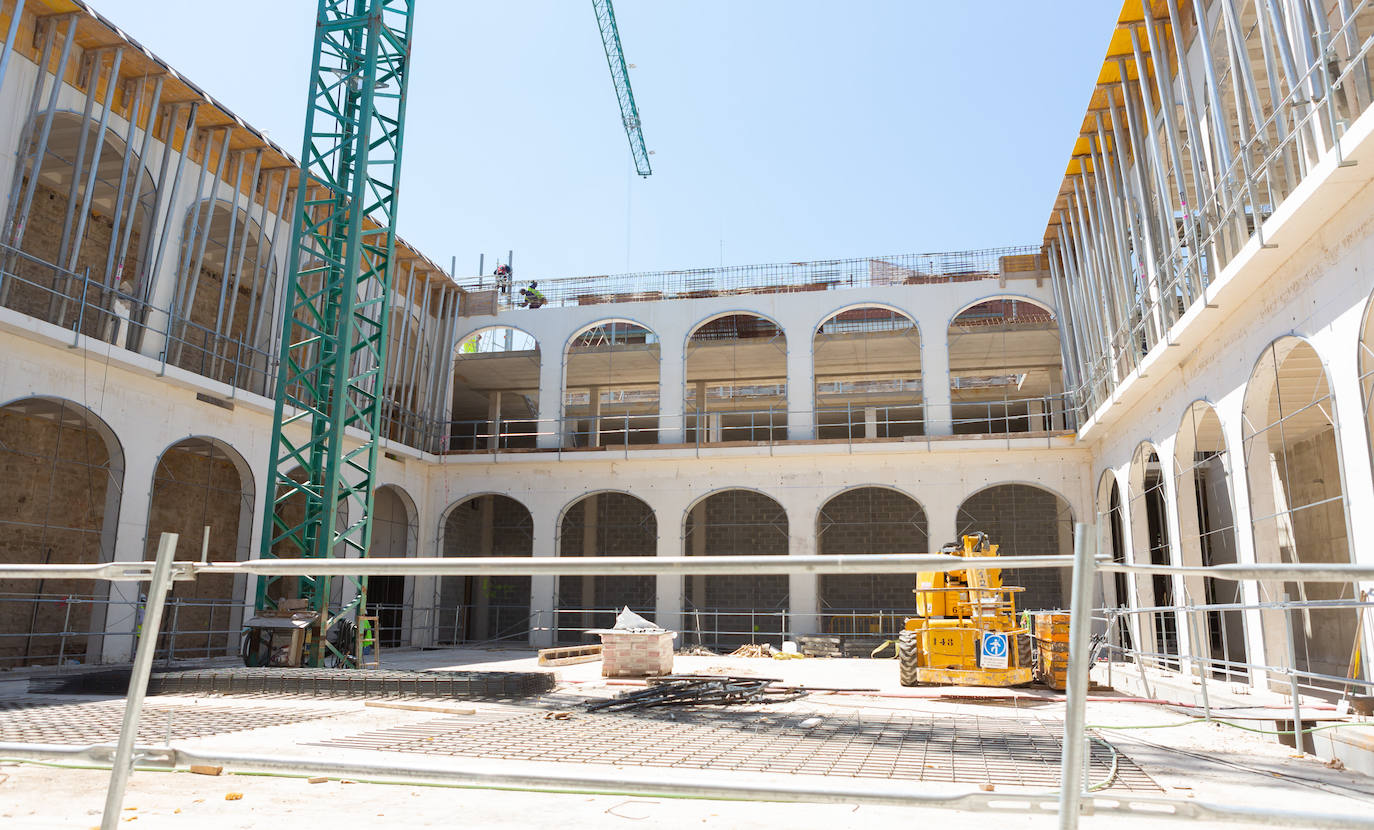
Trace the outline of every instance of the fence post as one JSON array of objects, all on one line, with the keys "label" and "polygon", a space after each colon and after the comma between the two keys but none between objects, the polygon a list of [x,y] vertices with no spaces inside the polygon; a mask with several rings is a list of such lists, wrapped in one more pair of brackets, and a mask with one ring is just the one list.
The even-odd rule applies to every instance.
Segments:
[{"label": "fence post", "polygon": [[111,775],[102,816],[101,830],[115,830],[120,822],[123,798],[128,780],[132,770],[134,743],[137,737],[138,723],[152,667],[164,604],[171,587],[170,577],[179,534],[165,533],[161,535],[155,566],[151,578],[142,632],[138,641],[126,699],[120,735],[111,765]]},{"label": "fence post", "polygon": [[1204,631],[1201,627],[1204,620],[1203,613],[1195,607],[1189,616],[1188,622],[1190,633],[1191,648],[1193,653],[1194,664],[1197,668],[1204,711],[1205,721],[1211,722],[1211,714],[1208,684],[1211,660],[1210,651],[1210,639],[1207,640],[1209,650],[1207,659],[1204,663],[1202,652],[1202,646],[1204,642]]},{"label": "fence post", "polygon": [[1304,753],[1301,713],[1301,707],[1296,662],[1295,640],[1293,631],[1292,616],[1293,610],[1290,606],[1291,598],[1288,593],[1284,593],[1282,597],[1287,654],[1289,666],[1290,694],[1293,713],[1293,735],[1295,752]]},{"label": "fence post", "polygon": [[1095,569],[1096,537],[1083,522],[1075,524],[1075,553],[1072,586],[1069,653],[1059,798],[1059,830],[1076,830],[1083,796],[1081,781],[1087,760],[1084,750],[1084,729],[1090,653],[1090,615],[1093,573]]}]

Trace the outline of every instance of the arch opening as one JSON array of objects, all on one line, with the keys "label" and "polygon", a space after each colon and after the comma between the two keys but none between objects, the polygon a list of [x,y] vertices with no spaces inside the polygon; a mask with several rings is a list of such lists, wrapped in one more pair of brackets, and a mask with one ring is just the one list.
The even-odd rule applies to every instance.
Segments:
[{"label": "arch opening", "polygon": [[[125,167],[126,143],[108,128],[97,152],[98,123],[84,122],[79,113],[55,112],[44,154],[35,161],[41,124],[49,113],[39,113],[25,132],[32,137],[20,157],[25,168],[9,199],[10,215],[19,226],[4,241],[19,249],[4,256],[0,304],[66,328],[80,327],[82,334],[127,347],[129,340],[129,300],[145,289],[147,226],[156,198],[155,181],[132,150]],[[86,188],[93,166],[96,176],[89,194]],[[88,198],[90,203],[84,217],[79,211]],[[119,185],[122,176],[126,182],[122,200]],[[83,276],[89,272],[90,285],[83,284]]]},{"label": "arch opening", "polygon": [[[155,559],[161,532],[179,533],[183,559],[199,558],[202,540],[206,540],[209,561],[238,561],[249,557],[255,494],[249,466],[237,452],[221,441],[195,436],[178,442],[164,450],[155,467],[144,555],[145,560]],[[194,581],[175,583],[168,599],[168,620],[160,647],[173,659],[237,655],[247,577],[217,574],[200,576]]]},{"label": "arch opening", "polygon": [[[418,536],[418,516],[413,501],[407,493],[397,486],[388,484],[377,488],[374,494],[370,556],[399,558],[415,556]],[[373,575],[367,579],[367,612],[377,617],[379,644],[385,649],[411,644],[413,622],[410,617],[414,604],[414,577],[394,575]]]},{"label": "arch opening", "polygon": [[[28,398],[0,406],[0,559],[6,562],[40,564],[91,564],[112,561],[124,472],[123,454],[110,428],[91,411],[68,401],[44,398]],[[17,583],[0,592],[0,668],[98,662],[106,620],[108,583],[85,580],[46,579],[35,583]]]},{"label": "arch opening", "polygon": [[739,313],[716,318],[697,327],[688,338],[685,357],[685,389],[684,398],[687,441],[697,443],[716,443],[732,441],[778,441],[786,439],[787,403],[786,335],[775,322],[759,315]]},{"label": "arch opening", "polygon": [[[1010,483],[990,486],[971,495],[958,508],[956,522],[959,537],[980,531],[987,533],[991,542],[999,546],[999,557],[1014,557],[1018,555],[1072,554],[1073,538],[1073,513],[1067,502],[1054,492],[1031,484]],[[1009,566],[1001,570],[1004,585],[1024,587],[1024,592],[1014,595],[1017,611],[1066,608],[1070,589],[1068,572],[1061,573],[1052,569],[1019,570]]]},{"label": "arch opening", "polygon": [[454,373],[450,449],[456,451],[494,451],[499,449],[534,448],[539,430],[539,407],[540,347],[535,338],[523,331],[509,327],[493,327],[471,334],[460,343],[454,362]]},{"label": "arch opening", "polygon": [[[1154,446],[1145,442],[1136,447],[1130,469],[1130,518],[1133,554],[1137,563],[1159,565],[1173,565],[1168,529],[1168,506],[1161,460]],[[1156,665],[1177,668],[1178,642],[1178,625],[1174,579],[1167,575],[1154,574],[1137,578],[1137,598],[1142,607],[1168,609],[1139,614],[1140,640],[1153,653],[1161,656],[1152,659]]]},{"label": "arch opening", "polygon": [[920,332],[911,317],[884,307],[866,306],[841,311],[820,324],[813,338],[813,352],[817,433],[819,438],[895,438],[924,434]]},{"label": "arch opening", "polygon": [[[921,505],[906,494],[885,487],[861,487],[838,494],[822,505],[817,517],[817,548],[821,555],[887,553],[919,553],[929,550],[927,517]],[[913,614],[915,579],[911,573],[885,574],[821,574],[818,579],[818,590],[822,615],[822,629],[830,634],[893,637],[900,633],[905,618]]]},{"label": "arch opening", "polygon": [[190,207],[183,221],[178,263],[175,342],[168,344],[171,363],[198,374],[265,394],[269,385],[267,351],[271,339],[270,310],[274,302],[277,269],[261,226],[246,211],[223,200],[204,200]]},{"label": "arch opening", "polygon": [[[530,629],[532,579],[528,576],[446,577],[437,580],[436,604],[438,611],[436,639],[439,644],[527,640]],[[448,511],[442,527],[441,551],[444,557],[475,556],[533,556],[533,521],[529,510],[517,500],[504,495],[484,494],[461,500]]]},{"label": "arch opening", "polygon": [[574,337],[567,347],[563,390],[565,445],[579,447],[621,446],[629,444],[657,444],[659,397],[660,344],[656,334],[643,326],[625,321],[609,321],[596,324]]},{"label": "arch opening", "polygon": [[[709,647],[733,649],[744,643],[770,642],[781,646],[783,614],[789,607],[789,581],[787,575],[694,575],[684,578],[684,609],[691,615],[699,643]],[[715,493],[699,501],[686,515],[684,539],[685,555],[703,556],[724,555],[788,555],[788,519],[782,506],[770,497],[754,491],[734,489]]]},{"label": "arch opening", "polygon": [[[1340,453],[1333,414],[1334,404],[1326,371],[1314,347],[1296,337],[1286,337],[1269,344],[1260,358],[1247,387],[1243,406],[1242,439],[1250,496],[1256,561],[1275,563],[1346,563],[1351,561]],[[1356,610],[1340,608],[1304,609],[1294,623],[1297,669],[1326,675],[1345,676],[1359,627]],[[1287,595],[1296,602],[1359,598],[1353,584],[1264,581],[1258,583],[1262,601],[1276,601]],[[1270,609],[1261,612],[1267,663],[1287,665],[1284,610]]]},{"label": "arch opening", "polygon": [[1062,356],[1058,326],[1053,312],[1037,304],[1022,299],[1000,298],[977,303],[956,315],[947,328],[950,394],[954,434],[993,434],[1056,431],[1074,428],[1064,389]]},{"label": "arch opening", "polygon": [[[582,497],[565,512],[559,526],[559,557],[599,556],[654,556],[657,551],[658,532],[656,516],[648,504],[633,496],[617,492],[599,492]],[[612,627],[618,610],[626,606],[651,619],[656,608],[656,580],[654,576],[611,575],[605,576],[559,577],[557,583],[559,640],[570,642],[582,642],[585,629]]]},{"label": "arch opening", "polygon": [[[1121,497],[1115,474],[1107,469],[1099,480],[1097,506],[1100,539],[1110,547],[1107,552],[1114,563],[1125,564],[1127,560],[1125,535]],[[1104,607],[1125,609],[1130,607],[1130,598],[1128,578],[1126,574],[1116,573],[1109,579],[1103,578],[1100,585]],[[1125,616],[1109,631],[1113,645],[1129,650],[1133,641],[1131,633],[1131,616]]]},{"label": "arch opening", "polygon": [[[1175,445],[1175,471],[1182,561],[1186,566],[1210,566],[1238,563],[1235,521],[1232,507],[1230,459],[1221,422],[1214,409],[1201,400],[1190,405],[1179,428]],[[1248,670],[1241,665],[1246,662],[1245,619],[1243,610],[1208,608],[1202,618],[1204,630],[1199,631],[1206,653],[1213,661],[1212,670],[1219,679],[1242,681],[1248,679]],[[1184,587],[1191,604],[1204,603],[1210,606],[1243,603],[1240,582],[1210,578],[1184,577]]]}]

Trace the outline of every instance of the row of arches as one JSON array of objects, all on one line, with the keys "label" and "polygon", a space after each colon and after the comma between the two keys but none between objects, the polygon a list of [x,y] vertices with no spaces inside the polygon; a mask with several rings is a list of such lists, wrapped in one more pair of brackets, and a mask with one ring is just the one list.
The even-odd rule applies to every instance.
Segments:
[{"label": "row of arches", "polygon": [[[534,336],[511,327],[482,328],[462,338],[455,357],[452,450],[534,447],[541,419],[540,383],[545,361],[562,361],[561,439],[563,446],[598,446],[660,443],[659,429],[675,429],[679,424],[659,424],[660,366],[666,352],[657,333],[639,322],[611,318],[582,327],[555,355],[544,354]],[[947,326],[949,405],[929,416],[951,423],[953,433],[1035,432],[1066,427],[1059,328],[1052,310],[1025,298],[999,297],[976,302],[957,313]],[[812,402],[816,438],[900,438],[927,433],[927,400],[921,333],[912,315],[891,306],[861,305],[833,312],[811,331]],[[679,439],[694,443],[786,439],[790,406],[787,334],[777,321],[757,313],[729,312],[709,317],[692,327],[683,344],[683,417]]]},{"label": "row of arches", "polygon": [[[700,497],[675,522],[658,515],[646,501],[626,491],[602,491],[579,496],[560,511],[553,536],[557,556],[657,556],[664,533],[679,539],[682,556],[787,555],[794,549],[795,520],[773,496],[752,489],[728,488]],[[579,640],[584,629],[609,626],[621,606],[652,612],[666,601],[685,613],[684,628],[708,629],[716,644],[781,636],[786,613],[797,611],[786,575],[685,576],[678,597],[662,598],[654,576],[559,577],[554,590],[554,622],[563,640]],[[862,486],[844,490],[827,499],[811,520],[815,551],[824,554],[928,552],[933,545],[928,536],[928,518],[921,503],[908,493],[887,486]],[[1040,486],[1013,483],[990,486],[970,495],[957,510],[957,533],[984,530],[1001,542],[1003,555],[1068,551],[1072,536],[1073,511],[1062,497]],[[438,580],[439,636],[442,643],[526,638],[534,617],[530,577],[445,577]],[[840,634],[888,634],[912,608],[913,573],[819,575],[816,587],[818,628]],[[523,503],[509,494],[489,493],[467,496],[447,508],[440,522],[440,551],[443,556],[533,556],[535,533],[533,514]],[[1064,576],[1054,571],[1006,569],[1006,580],[1027,588],[1020,601],[1025,608],[1060,608],[1067,600]]]},{"label": "row of arches", "polygon": [[[153,559],[161,532],[180,534],[179,557],[227,561],[248,559],[255,545],[252,533],[258,491],[251,468],[241,454],[220,438],[187,436],[162,450],[153,468],[146,522],[121,514],[123,490],[137,483],[126,480],[126,452],[109,424],[87,408],[62,399],[33,396],[0,407],[0,561],[39,564],[88,564],[114,561],[120,525],[142,527],[145,559]],[[131,633],[107,629],[107,617],[126,611],[107,583],[61,579],[22,584],[0,592],[0,667],[99,661],[102,633]],[[183,657],[235,654],[246,601],[246,578],[215,575],[173,585],[171,612],[160,648]],[[375,493],[373,551],[377,556],[403,556],[416,554],[418,516],[413,498],[396,485],[384,485]],[[391,577],[377,577],[369,581],[369,600],[378,615],[384,644],[399,644],[408,625],[414,584]],[[285,583],[275,589],[280,597],[293,588]]]},{"label": "row of arches", "polygon": [[[1241,548],[1252,546],[1254,560],[1263,563],[1348,563],[1352,560],[1335,403],[1326,369],[1315,347],[1301,338],[1288,335],[1266,346],[1246,385],[1237,423],[1228,431],[1215,405],[1196,400],[1185,410],[1169,453],[1148,440],[1137,445],[1124,477],[1108,468],[1098,483],[1098,513],[1114,559],[1145,564],[1222,565],[1242,561]],[[1260,582],[1251,596],[1237,582],[1213,578],[1139,577],[1133,585],[1120,574],[1105,587],[1107,604],[1157,610],[1135,615],[1137,622],[1117,635],[1168,666],[1187,647],[1213,659],[1219,676],[1244,677],[1246,661],[1287,665],[1284,612],[1270,609],[1251,614],[1239,608],[1214,608],[1192,620],[1172,609],[1184,605],[1232,606],[1282,600],[1358,600],[1355,584]],[[1343,677],[1360,633],[1355,609],[1304,609],[1295,644],[1299,670]],[[1248,527],[1238,520],[1237,487],[1241,483],[1247,498]],[[1371,369],[1365,359],[1373,333],[1368,320],[1361,348],[1361,374]],[[1252,655],[1254,640],[1246,630],[1258,624],[1265,654]],[[1179,642],[1188,625],[1199,638],[1194,645]],[[1367,413],[1370,389],[1364,388]]]},{"label": "row of arches", "polygon": [[[184,213],[175,218],[160,215],[158,180],[139,155],[147,141],[131,144],[110,125],[99,124],[74,111],[41,112],[27,122],[19,148],[19,162],[7,202],[5,270],[8,278],[0,282],[0,305],[138,351],[147,336],[169,338],[159,346],[170,364],[261,393],[269,393],[272,322],[280,272],[276,250],[277,223],[266,222],[269,209],[282,214],[288,171],[262,170],[261,150],[230,151],[213,129],[186,138],[188,154],[198,149],[206,166],[217,148],[215,183],[234,188],[233,202],[204,188],[204,175]],[[169,266],[175,274],[170,286],[154,286],[156,273]],[[170,134],[178,125],[175,114],[162,121]],[[171,312],[171,327],[158,317],[157,309]]]}]

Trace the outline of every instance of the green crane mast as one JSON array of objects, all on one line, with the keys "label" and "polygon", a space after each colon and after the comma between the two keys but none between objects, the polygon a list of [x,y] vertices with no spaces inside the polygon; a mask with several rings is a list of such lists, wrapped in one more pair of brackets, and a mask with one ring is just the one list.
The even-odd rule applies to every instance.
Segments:
[{"label": "green crane mast", "polygon": [[645,178],[652,173],[642,131],[641,121],[629,79],[613,8],[611,0],[592,0],[603,45],[619,104],[623,122],[633,157],[637,173]]},{"label": "green crane mast", "polygon": [[[323,558],[368,555],[387,339],[387,328],[414,0],[319,0],[318,12],[286,296],[261,556]],[[271,608],[288,593],[298,593],[320,617],[307,661],[320,666],[328,656],[346,665],[348,648],[337,649],[323,637],[332,623],[352,609],[366,609],[366,577],[357,579],[353,597],[330,618],[330,577],[301,577],[294,592],[279,578],[258,578],[257,608]],[[361,443],[344,442],[346,428],[361,434]]]}]

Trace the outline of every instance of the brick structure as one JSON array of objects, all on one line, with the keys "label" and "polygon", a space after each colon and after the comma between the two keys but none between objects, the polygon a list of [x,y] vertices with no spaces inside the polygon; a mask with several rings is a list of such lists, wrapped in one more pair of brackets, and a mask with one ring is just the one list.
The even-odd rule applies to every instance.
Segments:
[{"label": "brick structure", "polygon": [[[784,509],[770,497],[753,491],[729,490],[710,496],[689,512],[686,527],[685,551],[690,555],[788,555],[788,523]],[[688,577],[685,581],[687,594],[684,606],[711,614],[703,623],[703,628],[734,633],[720,638],[721,645],[750,640],[756,635],[780,634],[782,620],[777,616],[753,617],[747,614],[718,614],[722,611],[755,610],[763,613],[788,609],[789,594],[788,577],[784,575],[721,575]]]},{"label": "brick structure", "polygon": [[[559,557],[599,556],[655,556],[658,535],[656,518],[648,505],[633,496],[614,492],[589,495],[567,510],[560,526]],[[618,609],[626,605],[642,614],[651,614],[655,604],[655,578],[651,576],[597,576],[593,577],[559,577],[558,582],[558,602],[561,609],[593,608],[598,609]],[[611,624],[599,618],[587,626]],[[578,625],[575,621],[560,619],[562,625]],[[589,551],[587,543],[594,533],[594,545]],[[592,509],[594,513],[589,529],[587,516]]]},{"label": "brick structure", "polygon": [[[891,553],[920,553],[929,551],[926,516],[920,505],[905,494],[887,488],[867,487],[841,493],[822,506],[817,523],[818,552],[823,555]],[[889,611],[899,613],[913,611],[915,575],[911,573],[886,574],[827,574],[819,576],[819,593],[822,611],[849,612]],[[836,618],[825,628],[829,631],[847,631],[848,618]]]},{"label": "brick structure", "polygon": [[[82,422],[90,415],[73,404],[30,400],[18,402],[0,410],[0,562],[70,564],[109,561],[102,544],[116,517],[108,514],[109,496],[122,482],[123,469],[113,468],[110,451],[100,433]],[[107,596],[106,585],[85,580],[47,580],[7,586],[0,595],[0,668],[28,665],[57,665],[58,659],[86,661],[88,641],[83,633],[102,626],[103,609],[86,602],[68,602],[71,597],[101,601]],[[63,630],[80,633],[65,637],[59,636]]]},{"label": "brick structure", "polygon": [[[1019,555],[1057,555],[1067,551],[1060,545],[1072,539],[1072,518],[1068,506],[1055,494],[1037,487],[1021,484],[1005,484],[987,488],[968,498],[959,509],[957,525],[960,534],[982,531],[987,533],[992,543],[999,545],[999,557],[1013,557]],[[1026,610],[1057,609],[1066,606],[1062,575],[1055,569],[1018,570],[1004,567],[1002,577],[1004,585],[1018,585],[1027,589],[1016,597],[1017,608]]]},{"label": "brick structure", "polygon": [[[165,450],[155,470],[144,559],[155,560],[161,532],[179,533],[178,560],[200,558],[205,526],[209,526],[208,560],[213,561],[234,561],[251,549],[250,528],[243,526],[242,518],[253,510],[254,492],[236,465],[219,445],[200,439],[187,439]],[[178,657],[218,656],[238,653],[238,631],[245,580],[228,575],[206,575],[192,581],[174,583],[167,614],[175,614],[177,632],[175,646]],[[162,647],[171,647],[170,639],[164,633]],[[172,617],[166,621],[170,634]]]},{"label": "brick structure", "polygon": [[[527,576],[495,576],[491,577],[442,577],[439,581],[438,620],[440,641],[450,641],[524,638],[528,632],[531,578]],[[451,509],[445,522],[442,543],[442,556],[533,556],[532,518],[528,510],[516,500],[500,495],[483,495],[466,500]]]}]

